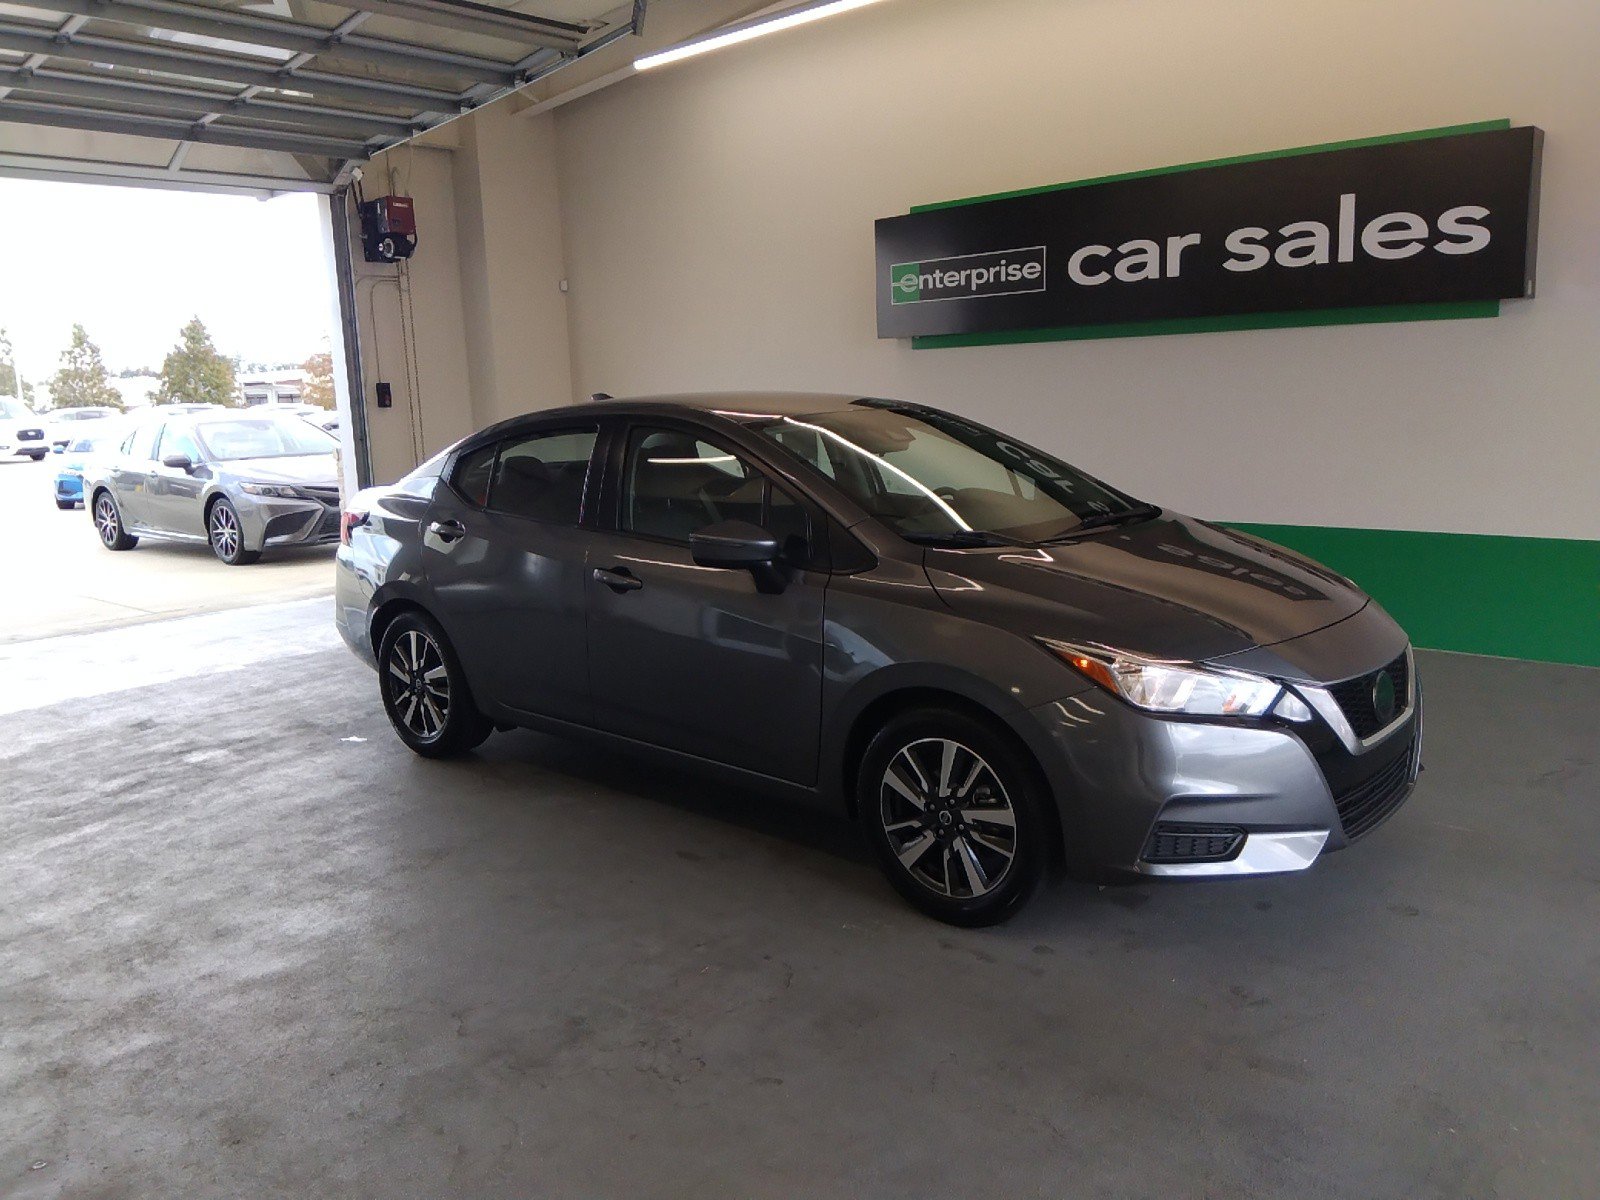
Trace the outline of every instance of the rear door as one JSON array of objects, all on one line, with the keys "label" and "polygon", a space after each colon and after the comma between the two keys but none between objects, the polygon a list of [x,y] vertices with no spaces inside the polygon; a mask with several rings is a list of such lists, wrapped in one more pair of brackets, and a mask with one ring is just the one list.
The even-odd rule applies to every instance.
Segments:
[{"label": "rear door", "polygon": [[598,438],[598,422],[566,422],[523,430],[457,456],[439,487],[422,526],[421,564],[434,611],[458,653],[475,696],[526,713],[586,724],[591,720],[585,635],[585,515],[591,466]]},{"label": "rear door", "polygon": [[108,478],[126,529],[143,529],[151,527],[149,486],[154,463],[155,448],[162,429],[162,424],[154,422],[137,427],[124,441],[121,452],[114,461]]},{"label": "rear door", "polygon": [[[609,732],[797,783],[815,782],[820,714],[824,595],[828,576],[814,554],[821,517],[805,502],[769,481],[753,463],[706,430],[665,420],[634,423],[610,459],[617,487],[608,489],[604,527],[592,535],[588,559],[588,644],[596,723]],[[786,584],[780,592],[760,591],[750,571],[705,568],[694,562],[688,539],[696,529],[731,519],[751,521],[777,535],[784,548]]]}]

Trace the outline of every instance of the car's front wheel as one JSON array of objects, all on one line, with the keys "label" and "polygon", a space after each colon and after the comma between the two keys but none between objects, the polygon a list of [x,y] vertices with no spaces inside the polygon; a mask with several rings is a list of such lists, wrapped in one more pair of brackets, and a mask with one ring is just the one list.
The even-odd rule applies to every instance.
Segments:
[{"label": "car's front wheel", "polygon": [[438,623],[419,611],[402,612],[385,630],[378,653],[380,684],[384,707],[397,733],[409,748],[425,757],[446,757],[466,752],[481,744],[493,730],[493,724],[477,709],[460,663]]},{"label": "car's front wheel", "polygon": [[208,514],[207,525],[209,542],[217,558],[227,565],[249,565],[260,559],[260,552],[245,549],[242,525],[237,511],[226,498],[215,501]]},{"label": "car's front wheel", "polygon": [[943,921],[960,926],[984,926],[1005,920],[1026,904],[1046,870],[1051,825],[1042,809],[1046,799],[1021,750],[988,723],[957,710],[919,709],[893,718],[874,736],[863,756],[857,779],[858,811],[890,882],[917,908]]},{"label": "car's front wheel", "polygon": [[109,550],[118,551],[130,550],[138,545],[138,538],[127,533],[122,521],[119,509],[114,499],[108,491],[101,491],[95,499],[93,516],[97,531],[104,546]]}]

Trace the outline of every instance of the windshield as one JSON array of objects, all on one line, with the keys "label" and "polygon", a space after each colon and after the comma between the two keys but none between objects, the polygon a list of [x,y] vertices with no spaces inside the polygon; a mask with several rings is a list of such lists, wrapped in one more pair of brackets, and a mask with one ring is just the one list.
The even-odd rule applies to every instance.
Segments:
[{"label": "windshield", "polygon": [[821,471],[872,515],[911,539],[989,534],[1015,541],[1046,541],[1101,517],[1141,511],[1146,507],[1056,458],[957,417],[921,408],[882,401],[861,401],[847,409],[803,418],[780,418],[759,428],[762,433]]},{"label": "windshield", "polygon": [[25,405],[14,399],[0,397],[0,418],[18,420],[32,418],[34,414]]},{"label": "windshield", "polygon": [[338,443],[315,426],[295,418],[267,417],[242,417],[237,419],[208,421],[197,424],[193,429],[209,460],[221,461],[290,456],[331,454]]}]

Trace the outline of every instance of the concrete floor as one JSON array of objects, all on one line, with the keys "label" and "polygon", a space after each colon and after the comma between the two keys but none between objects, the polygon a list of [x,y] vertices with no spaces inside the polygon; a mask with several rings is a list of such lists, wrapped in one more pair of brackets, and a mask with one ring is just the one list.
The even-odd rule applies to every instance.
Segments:
[{"label": "concrete floor", "polygon": [[132,552],[110,553],[101,546],[91,519],[84,509],[58,510],[53,502],[53,481],[62,459],[52,454],[37,464],[27,459],[0,460],[0,563],[4,563],[4,587],[0,589],[0,645],[97,628],[109,628],[174,616],[328,594],[332,591],[334,546],[273,550],[249,568],[227,568],[205,545],[164,542],[146,536]]},{"label": "concrete floor", "polygon": [[[522,732],[497,737],[470,761],[429,764],[405,752],[386,727],[369,670],[326,642],[327,603],[315,602],[97,635],[101,663],[127,655],[128,690],[91,689],[0,718],[0,1193],[10,1196],[735,1197],[1573,1197],[1593,1194],[1600,1149],[1600,810],[1595,761],[1600,672],[1423,654],[1429,692],[1428,773],[1410,805],[1367,841],[1295,878],[1105,889],[1058,885],[1007,927],[966,933],[928,922],[900,904],[842,824]],[[160,671],[136,647],[153,634],[168,653]],[[233,657],[218,658],[218,622],[233,622]],[[37,652],[71,656],[71,638]]]}]

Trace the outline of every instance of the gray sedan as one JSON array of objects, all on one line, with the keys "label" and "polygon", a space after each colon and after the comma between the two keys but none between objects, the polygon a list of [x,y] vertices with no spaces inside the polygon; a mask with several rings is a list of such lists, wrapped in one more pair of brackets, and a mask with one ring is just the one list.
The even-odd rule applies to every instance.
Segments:
[{"label": "gray sedan", "polygon": [[1134,499],[1021,440],[927,406],[853,397],[738,394],[605,402],[520,416],[474,435],[396,484],[352,497],[336,573],[336,617],[345,640],[378,671],[381,698],[400,740],[425,757],[463,752],[514,725],[580,735],[826,805],[860,820],[893,885],[923,910],[958,925],[992,923],[1017,909],[1052,865],[1095,875],[1216,877],[1299,870],[1368,834],[1404,802],[1419,771],[1421,695],[1406,634],[1355,585],[1311,561],[1257,539]]},{"label": "gray sedan", "polygon": [[335,439],[296,416],[221,411],[153,417],[135,427],[113,451],[93,463],[85,473],[83,494],[102,542],[110,550],[129,550],[144,536],[208,543],[219,559],[232,566],[253,563],[266,548],[337,542],[340,530],[340,496]]}]

